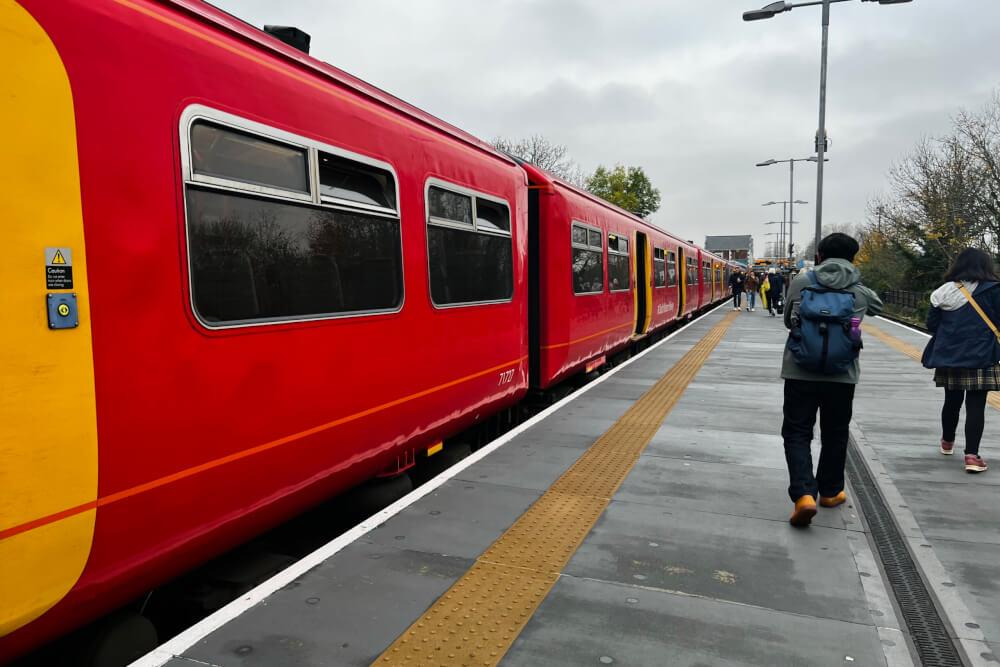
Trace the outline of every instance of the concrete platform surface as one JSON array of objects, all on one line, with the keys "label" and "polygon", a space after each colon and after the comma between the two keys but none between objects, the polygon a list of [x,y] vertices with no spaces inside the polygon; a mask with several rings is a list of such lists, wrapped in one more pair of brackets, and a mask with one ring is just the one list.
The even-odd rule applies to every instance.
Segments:
[{"label": "concrete platform surface", "polygon": [[[794,529],[786,522],[790,509],[781,437],[782,386],[778,373],[785,332],[780,319],[742,311],[662,425],[502,661],[511,665],[913,665],[906,635],[854,503],[820,511],[809,530]],[[199,637],[182,648],[168,646],[143,664],[244,666],[369,665],[462,575],[491,544],[648,389],[730,310],[723,306],[563,406],[256,605]],[[869,336],[862,358],[862,378],[855,405],[855,424],[885,469],[884,482],[905,499],[895,511],[906,512],[950,578],[948,589],[978,626],[959,633],[978,664],[992,660],[1000,639],[1000,468],[978,477],[964,474],[956,457],[937,454],[939,396],[926,370],[899,352]],[[875,325],[916,345],[926,338],[877,321]],[[988,407],[987,435],[1000,433],[1000,414]]]}]

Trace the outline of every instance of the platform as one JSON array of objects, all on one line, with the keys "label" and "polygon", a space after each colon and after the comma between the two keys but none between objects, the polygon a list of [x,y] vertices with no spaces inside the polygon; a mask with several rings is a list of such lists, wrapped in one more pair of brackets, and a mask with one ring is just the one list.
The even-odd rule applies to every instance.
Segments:
[{"label": "platform", "polygon": [[[786,522],[791,509],[780,436],[782,385],[777,373],[786,332],[779,318],[718,308],[498,442],[134,664],[146,667],[413,664],[601,665],[918,665],[916,650],[876,554],[875,543],[848,487],[849,503],[820,511],[810,529],[795,529]],[[979,476],[965,474],[959,457],[938,454],[940,395],[927,372],[910,356],[927,338],[884,320],[868,323],[852,431],[857,453],[899,528],[953,639],[967,664],[996,664],[1000,649],[1000,452],[1000,412],[989,407],[982,455],[996,468]]]}]

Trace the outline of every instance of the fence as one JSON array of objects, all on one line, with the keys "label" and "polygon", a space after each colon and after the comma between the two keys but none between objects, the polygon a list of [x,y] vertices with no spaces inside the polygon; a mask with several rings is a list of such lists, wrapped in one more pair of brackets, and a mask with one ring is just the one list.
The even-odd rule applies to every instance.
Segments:
[{"label": "fence", "polygon": [[901,290],[888,290],[883,293],[883,300],[885,304],[917,309],[921,301],[926,298],[926,293],[920,292]]}]

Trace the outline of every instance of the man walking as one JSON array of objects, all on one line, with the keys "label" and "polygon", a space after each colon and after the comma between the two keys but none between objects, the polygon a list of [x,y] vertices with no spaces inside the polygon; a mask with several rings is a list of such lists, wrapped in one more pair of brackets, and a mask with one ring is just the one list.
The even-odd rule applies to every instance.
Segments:
[{"label": "man walking", "polygon": [[784,280],[784,276],[779,272],[775,272],[775,268],[771,268],[768,273],[769,289],[767,296],[767,306],[770,314],[773,318],[777,310],[779,299],[783,300]]},{"label": "man walking", "polygon": [[742,270],[735,270],[731,275],[729,281],[729,285],[732,291],[733,297],[733,311],[740,311],[741,299],[744,289],[744,278]]},{"label": "man walking", "polygon": [[[875,293],[860,283],[860,271],[852,264],[860,246],[855,239],[843,233],[832,233],[818,243],[815,271],[801,273],[790,282],[783,321],[791,333],[782,360],[781,376],[784,380],[784,397],[782,434],[790,481],[788,493],[795,506],[789,522],[796,526],[807,526],[817,511],[816,496],[823,507],[834,507],[845,502],[844,470],[855,386],[859,380],[860,320],[866,315],[878,315],[884,305]],[[818,409],[820,417],[821,451],[815,475],[811,455],[811,442]]]}]

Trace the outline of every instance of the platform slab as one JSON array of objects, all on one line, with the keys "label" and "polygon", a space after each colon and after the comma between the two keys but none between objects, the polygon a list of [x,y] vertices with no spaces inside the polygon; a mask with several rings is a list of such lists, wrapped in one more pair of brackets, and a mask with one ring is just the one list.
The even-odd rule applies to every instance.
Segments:
[{"label": "platform slab", "polygon": [[702,666],[789,665],[843,665],[849,656],[858,665],[884,664],[879,638],[868,627],[710,599],[680,595],[650,588],[562,577],[503,660],[501,665],[679,665]]}]

